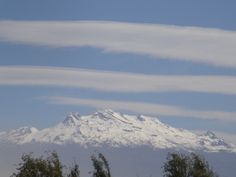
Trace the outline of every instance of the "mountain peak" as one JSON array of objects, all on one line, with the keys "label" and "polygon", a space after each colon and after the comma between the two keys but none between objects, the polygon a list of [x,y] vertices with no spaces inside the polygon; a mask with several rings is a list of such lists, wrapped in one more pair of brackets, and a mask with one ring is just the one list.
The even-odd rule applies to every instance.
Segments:
[{"label": "mountain peak", "polygon": [[108,115],[119,114],[121,114],[111,109],[102,109],[104,110],[99,110],[96,112],[94,113],[97,114],[101,114],[105,116]]},{"label": "mountain peak", "polygon": [[78,112],[73,113],[72,111],[65,119],[63,122],[64,125],[69,126],[75,126],[79,120],[80,118],[80,116]]},{"label": "mountain peak", "polygon": [[160,121],[156,118],[143,115],[129,115],[116,112],[110,109],[106,109],[98,111],[91,115],[81,116],[77,113],[70,113],[63,122],[56,126],[50,127],[39,131],[27,128],[27,127],[0,134],[0,141],[4,141],[4,140],[18,144],[34,142],[59,144],[74,143],[84,146],[101,146],[105,144],[109,146],[116,147],[129,146],[133,147],[138,146],[145,146],[147,145],[157,149],[161,149],[172,148],[193,150],[218,151],[225,151],[236,152],[235,146],[227,143],[222,139],[218,138],[213,132],[208,131],[207,133],[200,135],[194,133],[187,130],[175,128]]},{"label": "mountain peak", "polygon": [[211,138],[212,139],[217,139],[217,135],[216,137],[215,133],[213,133],[213,132],[208,130],[205,134],[207,136]]},{"label": "mountain peak", "polygon": [[100,110],[94,113],[93,116],[95,116],[101,118],[111,119],[114,118],[115,115],[120,115],[120,113],[116,112],[111,109],[103,109],[105,110]]},{"label": "mountain peak", "polygon": [[[125,124],[129,124],[131,123],[129,118],[127,118],[127,116],[130,117],[127,115],[123,115],[122,113],[113,111],[112,109],[105,109],[103,110],[98,111],[93,114],[93,117],[98,118],[105,121],[112,121],[117,123],[119,123],[117,122],[122,123],[123,127]],[[135,117],[137,118],[136,115]]]}]

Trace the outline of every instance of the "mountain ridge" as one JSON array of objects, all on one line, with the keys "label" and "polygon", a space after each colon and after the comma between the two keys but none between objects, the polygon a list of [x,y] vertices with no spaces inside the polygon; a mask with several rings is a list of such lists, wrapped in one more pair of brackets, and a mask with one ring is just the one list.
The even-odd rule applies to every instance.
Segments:
[{"label": "mountain ridge", "polygon": [[107,109],[98,111],[90,115],[82,116],[77,113],[71,113],[61,122],[52,127],[39,130],[33,127],[24,127],[6,132],[0,132],[0,142],[4,143],[4,142],[16,144],[20,145],[30,143],[53,144],[57,144],[61,145],[66,144],[78,144],[85,147],[90,146],[98,146],[107,145],[113,147],[125,147],[123,146],[133,147],[147,145],[155,149],[164,149],[173,148],[191,151],[196,150],[200,150],[212,152],[226,151],[229,152],[236,152],[236,146],[226,142],[222,139],[217,137],[214,133],[209,131],[204,134],[199,135],[190,131],[183,129],[175,128],[161,122],[158,118],[141,115],[129,115],[116,112],[110,109]]}]

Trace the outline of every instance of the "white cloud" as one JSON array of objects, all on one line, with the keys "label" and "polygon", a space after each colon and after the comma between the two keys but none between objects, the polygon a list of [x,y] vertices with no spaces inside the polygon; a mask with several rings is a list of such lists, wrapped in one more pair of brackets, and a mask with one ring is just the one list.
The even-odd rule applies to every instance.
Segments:
[{"label": "white cloud", "polygon": [[43,97],[43,99],[47,99],[51,104],[75,105],[82,105],[92,107],[99,109],[110,109],[131,111],[136,113],[152,115],[159,116],[169,116],[188,117],[202,119],[208,119],[225,121],[232,122],[236,122],[236,112],[211,111],[192,110],[183,108],[182,107],[166,105],[162,104],[154,104],[138,102],[120,101],[99,100],[93,99],[84,99],[80,98],[64,97],[59,96],[57,97]]},{"label": "white cloud", "polygon": [[189,27],[184,27],[171,25],[151,24],[127,23],[123,23],[107,21],[0,21],[0,41],[48,46],[51,47],[70,47],[68,46],[78,47],[87,46],[100,48],[106,51],[113,52],[130,53],[154,56],[154,58],[164,58],[179,60],[184,60],[193,62],[206,63],[212,65],[236,68],[236,52],[235,48],[236,44],[236,32],[211,28]]},{"label": "white cloud", "polygon": [[12,66],[0,66],[0,85],[18,85],[41,86],[73,87],[76,88],[87,88],[101,91],[120,92],[176,92],[180,91],[199,92],[209,93],[228,94],[236,95],[236,77],[230,76],[192,76],[150,75],[118,72],[104,71],[69,68],[47,67]]}]

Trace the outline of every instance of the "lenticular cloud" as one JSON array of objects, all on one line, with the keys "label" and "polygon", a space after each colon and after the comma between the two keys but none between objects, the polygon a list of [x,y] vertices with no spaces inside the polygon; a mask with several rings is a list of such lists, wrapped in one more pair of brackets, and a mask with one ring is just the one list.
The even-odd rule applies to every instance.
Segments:
[{"label": "lenticular cloud", "polygon": [[211,28],[189,27],[169,25],[155,24],[126,23],[106,21],[0,21],[0,41],[52,47],[91,47],[100,48],[105,51],[112,52],[126,53],[152,56],[153,58],[160,59],[180,60],[207,64],[216,66],[231,67],[236,68],[236,59],[235,61],[236,52],[235,48],[236,44],[236,32]]}]

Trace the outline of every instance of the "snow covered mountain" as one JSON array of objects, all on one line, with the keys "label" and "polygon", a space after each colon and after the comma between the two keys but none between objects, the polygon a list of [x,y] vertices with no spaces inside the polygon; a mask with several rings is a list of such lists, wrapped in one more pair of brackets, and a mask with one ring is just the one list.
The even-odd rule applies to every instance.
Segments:
[{"label": "snow covered mountain", "polygon": [[141,115],[135,116],[118,113],[111,110],[104,110],[93,113],[95,114],[85,116],[81,116],[77,113],[72,113],[68,115],[64,121],[56,125],[56,126],[40,130],[32,127],[24,127],[6,132],[0,132],[0,142],[4,142],[18,144],[34,143],[51,144],[78,144],[84,147],[91,146],[98,146],[107,145],[113,147],[127,147],[146,146],[150,146],[155,149],[175,148],[185,150],[201,150],[213,152],[223,151],[232,152],[236,152],[236,146],[232,144],[227,143],[222,139],[218,138],[214,133],[208,131],[206,134],[199,135],[187,130],[174,128],[161,122],[156,117],[149,117]]}]

